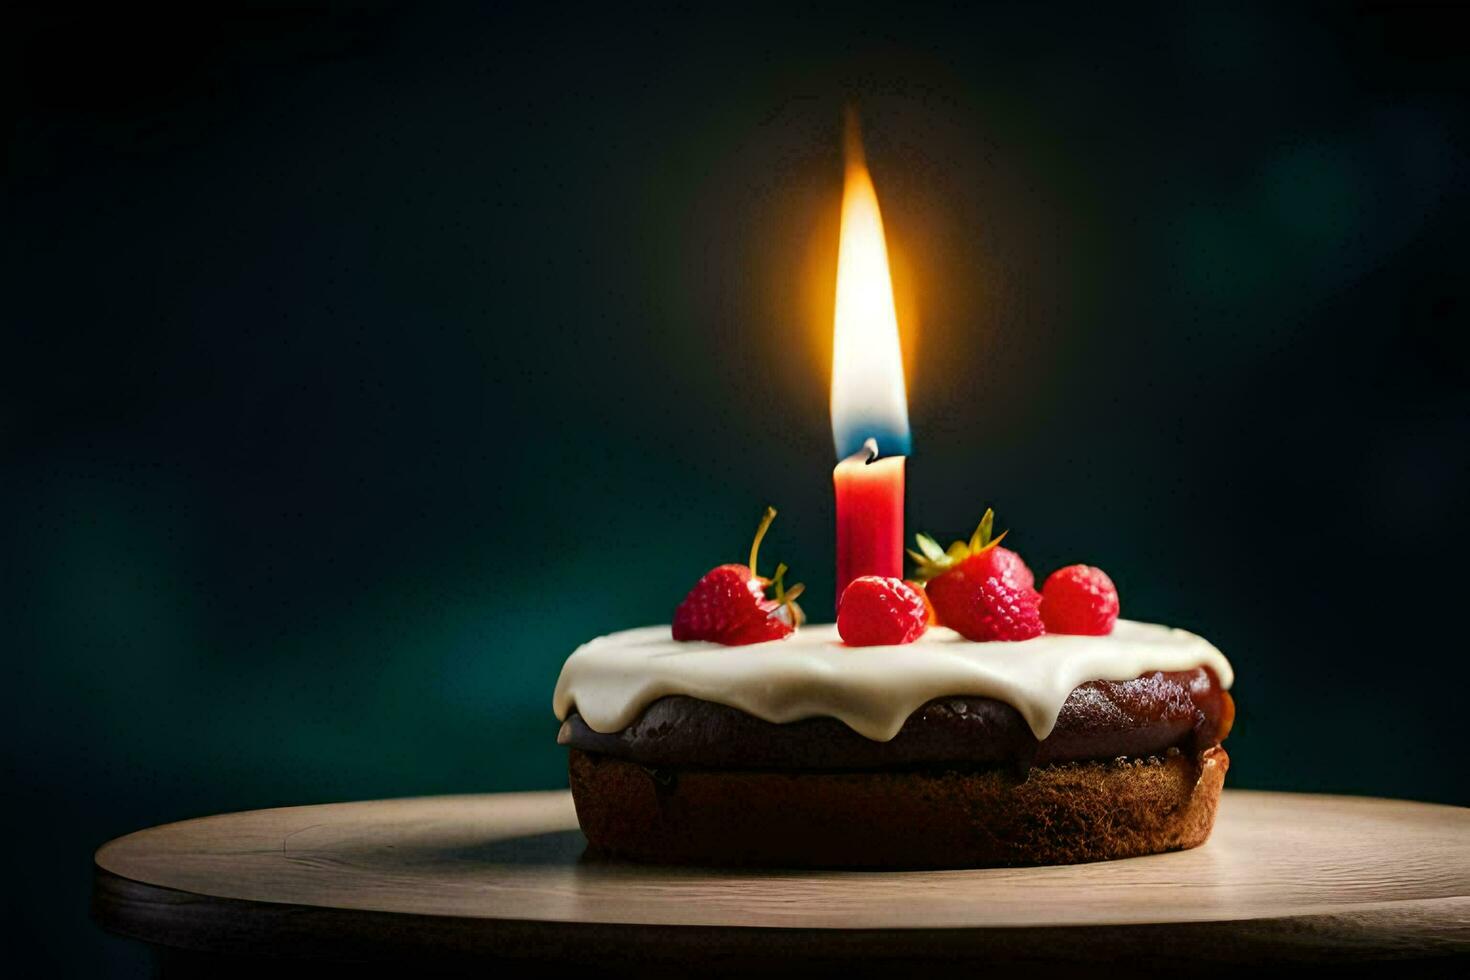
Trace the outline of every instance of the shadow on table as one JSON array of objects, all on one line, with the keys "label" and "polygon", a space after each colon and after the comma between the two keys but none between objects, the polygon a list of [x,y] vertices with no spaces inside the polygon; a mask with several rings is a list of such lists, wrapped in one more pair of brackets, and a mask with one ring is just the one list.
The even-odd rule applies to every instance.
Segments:
[{"label": "shadow on table", "polygon": [[574,865],[583,860],[587,845],[586,839],[579,830],[565,830],[508,838],[469,845],[418,849],[419,853],[414,856],[415,863],[421,862],[431,864],[447,863],[473,865],[560,866]]},{"label": "shadow on table", "polygon": [[[374,846],[351,851],[339,849],[334,858],[359,867],[389,871],[408,868],[435,868],[442,874],[473,876],[488,868],[499,867],[549,868],[562,867],[599,876],[622,877],[626,872],[646,876],[659,870],[675,875],[697,871],[709,874],[763,873],[751,869],[681,866],[669,866],[661,869],[590,850],[586,838],[579,829],[568,829],[483,841],[444,841],[426,840],[407,843],[400,842],[389,848]],[[767,870],[766,874],[783,874],[781,870]]]}]

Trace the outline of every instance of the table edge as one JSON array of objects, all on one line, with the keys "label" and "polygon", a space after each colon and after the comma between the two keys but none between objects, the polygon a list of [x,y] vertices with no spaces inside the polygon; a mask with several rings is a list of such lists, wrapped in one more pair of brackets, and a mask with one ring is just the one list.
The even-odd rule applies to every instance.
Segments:
[{"label": "table edge", "polygon": [[1247,963],[1266,960],[1315,964],[1470,957],[1470,897],[1458,896],[1364,904],[1345,911],[1281,917],[1135,924],[854,928],[760,925],[624,924],[540,919],[478,918],[389,911],[369,911],[203,896],[129,879],[95,867],[91,918],[104,930],[161,948],[227,955],[271,954],[336,961],[418,959],[481,961],[491,959],[588,964],[683,962],[695,957],[718,957],[725,963],[849,961],[856,957],[911,961],[1076,962],[1115,958],[1166,965],[1188,955],[1194,962]]}]

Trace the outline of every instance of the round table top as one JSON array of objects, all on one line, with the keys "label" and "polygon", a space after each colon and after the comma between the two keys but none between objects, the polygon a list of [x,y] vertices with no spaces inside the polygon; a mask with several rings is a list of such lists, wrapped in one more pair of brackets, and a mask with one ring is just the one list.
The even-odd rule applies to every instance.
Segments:
[{"label": "round table top", "polygon": [[284,808],[212,816],[144,830],[107,843],[97,852],[94,915],[107,928],[165,947],[243,954],[270,951],[350,958],[407,955],[637,962],[716,950],[730,967],[773,956],[803,959],[880,956],[1046,960],[1182,952],[1217,959],[1470,955],[1470,809],[1380,799],[1226,791],[1211,840],[1195,850],[1096,864],[1032,868],[910,872],[749,870],[642,866],[587,858],[569,793],[551,792],[407,799]]}]

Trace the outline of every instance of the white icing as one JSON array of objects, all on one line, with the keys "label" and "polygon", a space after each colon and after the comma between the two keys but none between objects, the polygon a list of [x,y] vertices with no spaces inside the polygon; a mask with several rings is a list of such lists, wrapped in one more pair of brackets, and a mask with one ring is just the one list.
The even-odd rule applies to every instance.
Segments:
[{"label": "white icing", "polygon": [[564,664],[552,701],[557,718],[563,720],[575,709],[593,730],[609,734],[627,728],[651,702],[668,695],[684,695],[731,706],[775,724],[822,716],[839,719],[861,735],[877,741],[891,740],[912,712],[935,697],[986,696],[1015,706],[1039,740],[1050,734],[1066,697],[1079,685],[1092,680],[1125,681],[1153,671],[1179,671],[1208,666],[1227,690],[1234,680],[1231,665],[1213,645],[1191,632],[1121,619],[1109,636],[1047,635],[1020,642],[971,643],[947,628],[932,628],[915,643],[901,646],[849,647],[841,643],[834,625],[807,626],[782,640],[733,648],[712,643],[673,641],[668,625],[632,629],[597,638],[577,649]]}]

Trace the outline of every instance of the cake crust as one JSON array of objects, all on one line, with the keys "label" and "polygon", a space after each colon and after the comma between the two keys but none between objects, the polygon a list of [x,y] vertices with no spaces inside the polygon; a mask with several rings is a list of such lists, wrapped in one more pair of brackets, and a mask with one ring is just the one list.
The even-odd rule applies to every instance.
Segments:
[{"label": "cake crust", "polygon": [[685,696],[666,696],[652,703],[626,730],[603,733],[592,730],[575,710],[565,721],[557,739],[562,745],[659,769],[780,770],[833,771],[945,766],[1008,766],[1023,774],[1032,765],[1164,754],[1169,748],[1194,753],[1223,741],[1234,718],[1233,702],[1211,670],[1203,667],[1188,671],[1155,672],[1123,682],[1092,681],[1075,688],[1063,704],[1051,734],[1039,742],[1015,706],[987,697],[955,696],[932,700],[915,711],[891,740],[877,741],[863,736],[833,717],[815,717],[779,725],[765,721],[733,707]]},{"label": "cake crust", "polygon": [[937,868],[1079,863],[1186,849],[1203,844],[1211,830],[1229,758],[1218,744],[1197,754],[1176,751],[1155,757],[1036,766],[1024,778],[1006,768],[839,771],[657,770],[614,757],[570,749],[570,783],[580,823],[593,852],[647,862],[794,867]]}]

